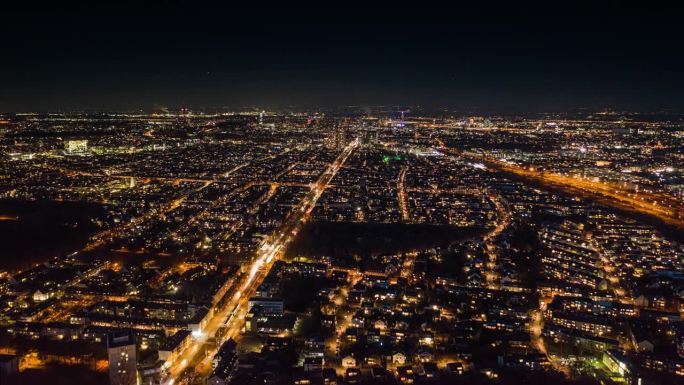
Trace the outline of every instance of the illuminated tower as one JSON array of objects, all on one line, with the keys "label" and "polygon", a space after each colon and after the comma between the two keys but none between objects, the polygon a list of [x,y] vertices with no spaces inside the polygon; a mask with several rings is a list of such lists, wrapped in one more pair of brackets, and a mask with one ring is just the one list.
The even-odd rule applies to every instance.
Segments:
[{"label": "illuminated tower", "polygon": [[178,116],[178,121],[185,127],[191,127],[190,111],[187,106],[182,106],[180,109]]},{"label": "illuminated tower", "polygon": [[107,344],[110,385],[137,385],[137,367],[136,346],[134,336],[130,333],[113,333],[108,335],[107,340]]},{"label": "illuminated tower", "polygon": [[337,149],[342,149],[347,146],[348,136],[348,126],[346,122],[344,122],[337,127],[337,143],[336,145]]}]

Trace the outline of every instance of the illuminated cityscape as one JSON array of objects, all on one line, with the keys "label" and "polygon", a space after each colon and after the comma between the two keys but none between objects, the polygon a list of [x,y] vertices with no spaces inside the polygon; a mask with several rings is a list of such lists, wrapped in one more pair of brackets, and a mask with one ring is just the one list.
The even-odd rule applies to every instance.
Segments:
[{"label": "illuminated cityscape", "polygon": [[[4,114],[3,224],[40,227],[40,215],[57,216],[56,235],[32,234],[35,243],[82,245],[57,256],[39,244],[13,250],[2,276],[3,353],[18,360],[18,371],[32,372],[57,364],[108,375],[112,384],[231,383],[329,383],[483,381],[523,375],[557,381],[576,379],[634,383],[683,377],[684,331],[680,317],[684,310],[684,209],[684,123],[631,115],[539,116],[533,118],[404,116],[380,109],[374,113],[332,117],[324,113],[247,112],[163,114]],[[123,337],[124,352],[111,348]]]},{"label": "illuminated cityscape", "polygon": [[317,17],[306,11],[232,8],[197,10],[172,2],[121,9],[104,5],[12,9],[0,32],[10,37],[0,69],[0,385],[216,385],[479,384],[657,385],[684,384],[684,87],[684,54],[675,13],[668,9],[601,7],[548,15],[541,9],[460,10],[459,16],[393,4],[391,14],[384,8],[346,6],[339,14]]}]

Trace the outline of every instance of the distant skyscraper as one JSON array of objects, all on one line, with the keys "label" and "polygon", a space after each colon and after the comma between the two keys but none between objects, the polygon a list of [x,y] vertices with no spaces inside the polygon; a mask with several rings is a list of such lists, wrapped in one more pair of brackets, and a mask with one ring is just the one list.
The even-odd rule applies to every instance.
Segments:
[{"label": "distant skyscraper", "polygon": [[136,347],[135,340],[132,334],[128,333],[113,333],[108,335],[107,343],[109,366],[109,371],[110,385],[137,385],[137,366]]},{"label": "distant skyscraper", "polygon": [[370,128],[362,131],[361,132],[361,144],[364,146],[371,146],[378,141],[378,131],[375,129]]},{"label": "distant skyscraper", "polygon": [[342,149],[347,145],[348,139],[348,125],[344,122],[336,122],[334,126],[332,127],[328,137],[327,144],[330,149],[338,150]]},{"label": "distant skyscraper", "polygon": [[191,114],[191,112],[188,107],[184,106],[182,106],[178,114],[177,119],[178,121],[182,126],[187,128],[192,127]]}]

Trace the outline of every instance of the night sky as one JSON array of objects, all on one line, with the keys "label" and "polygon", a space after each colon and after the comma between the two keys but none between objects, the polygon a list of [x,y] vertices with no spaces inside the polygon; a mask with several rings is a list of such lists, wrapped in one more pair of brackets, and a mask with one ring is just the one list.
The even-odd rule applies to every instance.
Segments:
[{"label": "night sky", "polygon": [[651,110],[664,108],[684,112],[684,46],[683,9],[588,2],[578,6],[546,6],[538,4],[501,7],[494,3],[450,8],[427,2],[398,2],[370,7],[367,3],[335,2],[289,8],[256,1],[247,7],[228,4],[219,7],[194,3],[161,2],[143,7],[133,2],[118,2],[112,6],[63,5],[5,8],[0,14],[0,111],[93,109],[97,110],[152,109],[160,105],[176,108],[184,104],[191,108],[249,106],[311,108],[341,105],[415,105],[481,109],[494,112],[561,111],[576,108]]}]

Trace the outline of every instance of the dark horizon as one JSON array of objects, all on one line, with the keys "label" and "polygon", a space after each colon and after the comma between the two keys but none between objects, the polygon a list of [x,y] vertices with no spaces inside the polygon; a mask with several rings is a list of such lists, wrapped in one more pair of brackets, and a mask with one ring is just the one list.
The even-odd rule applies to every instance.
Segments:
[{"label": "dark horizon", "polygon": [[341,105],[422,105],[504,112],[557,112],[580,108],[649,111],[664,109],[684,113],[684,56],[678,24],[679,8],[622,7],[611,2],[570,8],[533,5],[519,8],[499,7],[489,3],[480,8],[442,8],[399,3],[392,6],[357,6],[340,4],[334,11],[269,7],[215,7],[169,2],[141,6],[54,6],[32,9],[8,9],[2,28],[4,57],[0,63],[0,111],[147,110],[160,106],[218,107],[255,105],[270,108],[323,108]]}]

